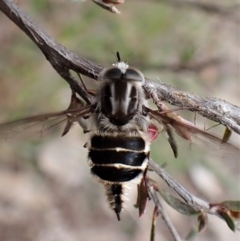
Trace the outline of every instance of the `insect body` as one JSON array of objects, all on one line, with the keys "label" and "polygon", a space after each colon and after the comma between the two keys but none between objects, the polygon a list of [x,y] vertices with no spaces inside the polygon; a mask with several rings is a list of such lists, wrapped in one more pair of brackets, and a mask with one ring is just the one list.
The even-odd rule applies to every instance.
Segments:
[{"label": "insect body", "polygon": [[147,134],[147,129],[149,124],[149,120],[148,116],[144,116],[142,108],[145,100],[145,96],[142,87],[145,80],[141,72],[134,68],[130,67],[125,63],[119,61],[114,67],[105,69],[101,72],[99,78],[103,82],[97,93],[96,113],[93,117],[93,122],[95,123],[97,132],[94,132],[88,144],[90,165],[92,174],[97,176],[104,184],[110,206],[116,213],[119,220],[119,215],[124,201],[125,187],[126,183],[142,175],[146,171],[149,156],[150,144]]},{"label": "insect body", "polygon": [[78,122],[83,119],[87,119],[88,125],[83,129],[88,132],[90,137],[88,143],[85,145],[89,150],[88,158],[91,169],[91,173],[105,186],[108,201],[111,207],[116,213],[118,220],[120,220],[120,213],[123,207],[126,186],[129,181],[140,178],[145,178],[147,170],[150,151],[150,142],[155,139],[158,134],[158,128],[154,125],[153,120],[159,122],[167,134],[169,142],[173,150],[175,157],[177,157],[177,145],[173,135],[173,128],[179,136],[189,141],[195,139],[221,150],[232,154],[232,156],[238,156],[240,152],[238,148],[209,133],[198,128],[186,121],[175,113],[167,111],[164,109],[152,110],[146,107],[146,97],[144,87],[145,79],[142,73],[138,69],[131,67],[121,61],[117,52],[118,62],[111,67],[103,69],[99,76],[100,87],[95,92],[91,92],[93,96],[91,105],[84,105],[73,91],[70,106],[65,111],[34,116],[2,124],[0,124],[0,138],[7,139],[26,132],[43,132],[56,125],[66,123],[63,133],[63,135],[67,134],[74,122]]}]

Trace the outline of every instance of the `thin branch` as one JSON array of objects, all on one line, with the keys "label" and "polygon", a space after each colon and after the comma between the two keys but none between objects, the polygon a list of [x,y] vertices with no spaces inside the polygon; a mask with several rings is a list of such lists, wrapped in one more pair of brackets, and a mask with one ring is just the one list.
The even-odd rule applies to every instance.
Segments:
[{"label": "thin branch", "polygon": [[78,82],[70,73],[70,70],[72,70],[95,79],[97,78],[98,74],[102,68],[100,66],[73,53],[62,46],[49,36],[40,28],[27,16],[21,10],[16,4],[7,0],[2,0],[0,4],[0,10],[14,22],[39,48],[42,51],[46,58],[57,72],[63,78],[69,83],[70,87],[78,93],[87,103],[91,103],[88,95],[84,89]]},{"label": "thin branch", "polygon": [[158,83],[149,81],[145,84],[145,88],[150,95],[156,104],[160,101],[164,101],[169,103],[173,105],[188,109],[190,111],[196,112],[204,117],[229,127],[231,129],[240,135],[240,108],[237,106],[229,103],[224,100],[219,99],[211,97],[201,97],[194,94],[183,91],[176,88],[165,83]]},{"label": "thin branch", "polygon": [[[171,177],[170,177],[166,171],[151,159],[150,159],[148,165],[149,163],[149,168],[154,171],[166,182],[168,186],[178,194],[185,202],[187,204],[191,207],[197,211],[200,211],[201,213],[205,213],[217,216],[219,218],[224,220],[232,230],[235,230],[235,225],[238,230],[239,230],[238,223],[238,218],[235,217],[231,212],[235,213],[234,212],[234,207],[229,206],[225,206],[224,202],[222,203],[209,203],[199,198],[187,191],[184,187],[179,184]],[[149,194],[153,200],[155,205],[159,207],[159,201],[151,196],[151,192],[149,192]],[[230,219],[232,223],[231,222],[229,226],[228,220]],[[148,186],[149,191],[151,191]]]},{"label": "thin branch", "polygon": [[[90,103],[89,95],[86,92],[80,83],[70,74],[70,70],[72,70],[94,79],[97,80],[99,74],[103,67],[72,52],[62,46],[50,37],[23,13],[16,4],[13,3],[8,0],[1,0],[0,6],[0,10],[14,22],[41,50],[53,67],[59,74],[63,78],[68,82],[71,88],[75,91],[88,103]],[[145,88],[149,95],[155,94],[155,100],[168,102],[168,103],[194,111],[207,118],[227,126],[240,135],[240,108],[225,101],[210,97],[203,98],[193,94],[185,92],[164,83],[158,83],[147,80],[145,86]]]},{"label": "thin branch", "polygon": [[203,209],[207,211],[210,210],[210,205],[206,201],[202,200],[190,193],[183,187],[179,184],[171,177],[169,176],[167,172],[151,159],[149,161],[149,167],[153,170],[167,183],[169,187],[173,190],[188,204],[193,207],[197,210],[203,210]]},{"label": "thin branch", "polygon": [[[199,198],[187,191],[184,187],[179,184],[171,177],[170,177],[168,173],[156,163],[151,159],[149,161],[149,167],[154,171],[166,182],[169,187],[173,190],[190,206],[196,210],[203,211],[204,211],[209,214],[217,216],[221,218],[222,218],[219,214],[217,210],[214,206],[207,202]],[[155,205],[157,205],[156,202]]]},{"label": "thin branch", "polygon": [[[99,6],[108,11],[113,13],[120,14],[121,12],[114,6],[112,5],[117,3],[115,3],[110,1],[108,2],[110,3],[106,3],[101,0],[91,0]],[[120,3],[122,2],[117,2]]]},{"label": "thin branch", "polygon": [[173,237],[175,241],[182,241],[182,240],[179,235],[177,231],[171,221],[168,215],[165,211],[158,196],[156,191],[155,191],[153,187],[152,188],[148,181],[147,180],[146,184],[147,183],[148,194],[150,195],[150,199],[151,198],[158,209],[160,211],[162,218],[166,224]]}]

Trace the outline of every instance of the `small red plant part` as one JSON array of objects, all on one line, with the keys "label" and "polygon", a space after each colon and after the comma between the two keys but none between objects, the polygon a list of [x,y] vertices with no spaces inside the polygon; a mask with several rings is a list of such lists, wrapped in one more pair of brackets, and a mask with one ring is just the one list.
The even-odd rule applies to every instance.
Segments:
[{"label": "small red plant part", "polygon": [[155,140],[158,136],[159,135],[159,131],[156,125],[152,124],[150,124],[147,131],[149,140],[151,142]]}]

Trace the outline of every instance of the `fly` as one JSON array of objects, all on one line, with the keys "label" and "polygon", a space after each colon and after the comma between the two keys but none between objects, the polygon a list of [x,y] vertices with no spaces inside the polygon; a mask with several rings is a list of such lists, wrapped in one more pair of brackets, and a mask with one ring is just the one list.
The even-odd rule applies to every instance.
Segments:
[{"label": "fly", "polygon": [[185,120],[174,112],[170,112],[166,107],[157,110],[153,110],[147,107],[147,103],[148,99],[144,88],[145,78],[141,71],[121,61],[119,53],[117,53],[118,62],[107,68],[104,68],[100,73],[98,78],[100,85],[94,93],[90,91],[92,102],[90,105],[86,105],[78,98],[73,91],[70,104],[66,110],[59,112],[33,116],[10,122],[0,124],[0,138],[8,139],[25,132],[32,131],[42,133],[53,127],[61,124],[65,124],[62,136],[67,134],[74,123],[79,122],[89,136],[89,141],[84,145],[88,150],[88,159],[91,173],[104,185],[106,191],[107,199],[111,209],[116,213],[118,221],[125,201],[126,189],[128,183],[134,180],[143,180],[147,172],[148,164],[150,156],[150,150],[151,142],[158,136],[158,129],[155,123],[158,122],[163,128],[176,158],[178,154],[177,144],[174,137],[174,131],[182,138],[191,142],[194,138],[205,141],[218,148],[235,156],[239,155],[239,149],[233,145],[209,133],[198,128],[191,123]]}]

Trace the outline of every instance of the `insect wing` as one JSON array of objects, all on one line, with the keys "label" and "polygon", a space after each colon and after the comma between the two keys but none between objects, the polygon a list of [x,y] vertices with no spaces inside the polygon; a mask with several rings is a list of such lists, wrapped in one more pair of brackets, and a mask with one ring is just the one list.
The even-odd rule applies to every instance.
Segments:
[{"label": "insect wing", "polygon": [[[41,136],[49,130],[55,128],[53,127],[58,127],[65,124],[69,125],[69,122],[73,123],[79,120],[83,116],[89,114],[91,110],[91,106],[85,106],[80,108],[70,110],[68,109],[64,111],[33,116],[13,121],[0,124],[0,139],[8,140],[17,137],[22,137]],[[69,126],[68,130],[71,128]]]},{"label": "insect wing", "polygon": [[220,155],[226,156],[234,159],[239,158],[240,154],[240,149],[235,145],[227,142],[223,142],[222,138],[220,138],[216,136],[198,128],[189,122],[180,117],[180,118],[176,119],[171,116],[172,115],[161,114],[160,112],[156,111],[151,111],[151,109],[149,114],[153,119],[157,120],[160,124],[167,125],[171,125],[179,136],[180,136],[186,140],[195,143],[206,146],[212,150],[213,151],[219,152]]}]

